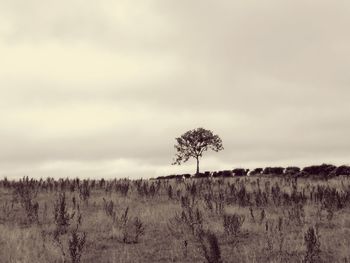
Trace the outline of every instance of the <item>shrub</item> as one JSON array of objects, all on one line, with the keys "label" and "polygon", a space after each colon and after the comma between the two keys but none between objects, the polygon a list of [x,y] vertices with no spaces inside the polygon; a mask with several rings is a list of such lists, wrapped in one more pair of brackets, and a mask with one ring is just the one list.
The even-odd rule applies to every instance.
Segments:
[{"label": "shrub", "polygon": [[320,165],[315,165],[302,168],[304,169],[301,171],[309,175],[313,175],[321,177],[328,177],[337,167],[333,165],[329,164],[324,164]]},{"label": "shrub", "polygon": [[133,243],[137,243],[139,242],[139,238],[145,233],[145,228],[144,224],[140,219],[139,217],[135,217],[132,219],[129,215],[129,207],[127,207],[119,219],[115,220],[118,225],[118,226],[122,233],[122,242],[126,244]]},{"label": "shrub", "polygon": [[[73,219],[73,216],[76,220],[76,224],[74,228],[68,231],[68,225],[64,225],[64,227],[60,230],[64,229],[64,233],[57,230],[60,226],[56,225],[56,229],[54,234],[54,238],[53,240],[60,250],[63,258],[63,262],[68,262],[66,257],[70,257],[71,263],[80,263],[83,249],[85,245],[86,241],[86,233],[79,230],[82,223],[82,216],[78,210],[78,214],[72,214],[74,215],[68,219]],[[64,195],[60,195],[58,203],[65,204],[62,200],[65,200]],[[66,238],[63,238],[64,234],[68,234]],[[60,210],[65,212],[65,209]],[[66,207],[63,204],[62,207]]]},{"label": "shrub", "polygon": [[0,224],[10,220],[13,218],[14,214],[13,207],[13,202],[11,206],[7,201],[2,205],[0,215]]},{"label": "shrub", "polygon": [[59,235],[67,233],[67,228],[68,228],[70,224],[70,220],[73,218],[74,214],[70,215],[67,210],[66,199],[65,194],[64,192],[60,192],[54,204],[54,221],[56,226],[55,235],[56,239],[58,235]]},{"label": "shrub", "polygon": [[284,171],[284,168],[282,167],[267,167],[263,170],[263,174],[267,175],[271,174],[278,175],[282,175]]},{"label": "shrub", "polygon": [[71,232],[71,236],[69,240],[69,250],[72,263],[79,263],[81,259],[82,253],[86,240],[86,233],[84,232],[81,234],[78,233],[78,227]]},{"label": "shrub", "polygon": [[214,200],[215,206],[215,212],[218,214],[222,214],[224,210],[225,202],[224,203],[225,199],[224,194],[221,192],[220,192],[215,196]]},{"label": "shrub", "polygon": [[17,184],[14,193],[14,201],[19,201],[24,210],[26,217],[25,219],[27,224],[28,223],[38,222],[38,218],[39,204],[35,200],[36,197],[38,192],[38,188],[35,185],[33,180],[29,180],[28,178],[29,177],[25,178]]},{"label": "shrub", "polygon": [[252,207],[249,207],[250,215],[253,222],[255,223],[255,220],[254,211]]},{"label": "shrub", "polygon": [[135,217],[133,221],[133,226],[135,230],[134,237],[134,243],[138,243],[139,237],[142,237],[140,236],[144,235],[145,231],[145,227],[142,221],[137,217]]},{"label": "shrub", "polygon": [[350,166],[344,165],[337,167],[332,173],[336,176],[345,175],[349,176],[350,174]]},{"label": "shrub", "polygon": [[82,185],[80,186],[79,191],[79,195],[81,199],[82,200],[86,202],[86,204],[88,200],[90,196],[90,194],[91,190],[90,192],[89,182],[85,180],[84,180]]},{"label": "shrub", "polygon": [[305,213],[304,208],[302,204],[295,204],[291,206],[290,206],[288,210],[288,220],[297,223],[295,224],[300,226],[304,224],[305,220]]},{"label": "shrub", "polygon": [[213,206],[213,201],[212,203],[213,197],[214,196],[210,193],[206,194],[204,194],[204,198],[203,196],[205,208],[209,210],[211,212],[212,212],[214,207]]},{"label": "shrub", "polygon": [[115,222],[116,218],[116,213],[114,203],[111,199],[108,203],[104,197],[103,199],[104,204],[103,206],[105,213],[105,214],[113,219],[113,222]]},{"label": "shrub", "polygon": [[224,177],[232,177],[233,176],[232,171],[228,170],[224,170],[224,172],[223,170],[221,176]]},{"label": "shrub", "polygon": [[258,175],[262,174],[263,170],[263,168],[255,168],[254,170],[250,172],[250,175]]},{"label": "shrub", "polygon": [[167,194],[169,199],[173,199],[173,189],[171,185],[169,185],[167,189]]},{"label": "shrub", "polygon": [[189,174],[183,174],[183,177],[187,179],[191,177],[191,175]]},{"label": "shrub", "polygon": [[128,235],[129,237],[128,229],[129,215],[128,217],[129,207],[127,207],[124,212],[121,216],[120,221],[120,226],[122,230],[122,236],[123,234],[122,241],[125,243],[129,242],[128,241]]},{"label": "shrub", "polygon": [[242,227],[245,220],[245,218],[243,215],[239,215],[235,213],[236,214],[228,215],[227,214],[223,216],[223,224],[224,230],[227,235],[236,237],[240,232]]},{"label": "shrub", "polygon": [[198,173],[194,175],[193,178],[207,178],[208,176],[208,174],[202,173]]},{"label": "shrub", "polygon": [[200,237],[200,246],[204,255],[205,258],[208,263],[222,263],[220,247],[216,236],[215,234],[209,231],[205,232],[203,232]]},{"label": "shrub", "polygon": [[285,171],[285,174],[290,175],[294,175],[298,174],[301,170],[299,167],[289,166],[291,167],[287,167]]},{"label": "shrub", "polygon": [[248,174],[249,170],[250,169],[237,168],[236,169],[232,169],[234,170],[232,171],[235,177],[236,176],[246,176]]},{"label": "shrub", "polygon": [[260,214],[260,218],[259,223],[261,225],[265,219],[266,218],[266,214],[264,209],[262,209]]},{"label": "shrub", "polygon": [[173,218],[169,219],[168,228],[173,236],[183,238],[189,235],[198,241],[199,236],[203,231],[203,216],[201,211],[197,207],[195,202],[190,202],[187,196],[181,196],[181,208],[182,208],[181,212],[176,212]]},{"label": "shrub", "polygon": [[320,237],[318,231],[318,229],[313,227],[309,227],[309,228],[305,234],[304,237],[306,249],[306,254],[303,261],[305,263],[316,263],[320,262],[320,251],[321,253],[320,246]]}]

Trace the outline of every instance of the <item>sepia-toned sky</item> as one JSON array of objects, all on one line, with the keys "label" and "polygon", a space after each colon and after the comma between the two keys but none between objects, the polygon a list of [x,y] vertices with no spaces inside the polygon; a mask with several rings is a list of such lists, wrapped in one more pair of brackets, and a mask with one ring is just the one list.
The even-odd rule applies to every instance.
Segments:
[{"label": "sepia-toned sky", "polygon": [[201,170],[213,170],[274,165],[303,165],[325,163],[350,164],[350,2],[345,0],[292,0],[288,1],[272,0],[209,1],[119,0],[90,1],[84,0],[0,0],[0,177],[17,178],[24,175],[36,177],[113,177],[146,178],[169,174],[195,171],[195,161],[190,161],[182,166],[172,166],[175,138],[190,129],[201,127],[210,129],[222,138],[225,150],[219,153],[207,152],[201,162]]}]

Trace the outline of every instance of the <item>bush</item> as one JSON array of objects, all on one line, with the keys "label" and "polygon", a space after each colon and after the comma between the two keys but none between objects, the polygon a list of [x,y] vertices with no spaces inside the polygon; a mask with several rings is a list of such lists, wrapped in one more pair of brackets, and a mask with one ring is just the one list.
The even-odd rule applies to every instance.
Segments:
[{"label": "bush", "polygon": [[54,221],[56,226],[55,235],[56,239],[59,235],[67,233],[67,230],[70,224],[70,220],[73,218],[74,214],[70,215],[67,210],[66,198],[64,192],[60,192],[54,204]]},{"label": "bush", "polygon": [[236,176],[246,176],[248,173],[249,169],[237,168],[232,171],[235,177]]},{"label": "bush", "polygon": [[198,173],[194,175],[193,178],[205,178],[209,177],[208,174],[202,173]]},{"label": "bush", "polygon": [[333,165],[329,164],[324,164],[320,165],[316,165],[304,167],[302,171],[308,175],[313,175],[321,177],[326,177],[330,176],[333,171],[336,170],[337,167]]},{"label": "bush", "polygon": [[267,167],[263,170],[263,174],[267,175],[271,174],[278,175],[282,175],[284,172],[284,168],[282,167]]},{"label": "bush", "polygon": [[79,191],[79,195],[81,199],[82,200],[86,202],[86,204],[88,200],[90,196],[90,194],[91,190],[90,192],[89,182],[85,180],[84,180],[82,185],[80,186]]},{"label": "bush", "polygon": [[338,167],[331,173],[336,176],[345,175],[349,176],[350,174],[350,166],[344,165]]},{"label": "bush", "polygon": [[144,235],[145,231],[145,227],[143,223],[140,219],[139,217],[135,217],[132,219],[129,215],[129,207],[127,207],[121,216],[118,220],[118,226],[122,233],[122,242],[127,244],[134,243],[138,243],[141,236]]},{"label": "bush", "polygon": [[255,168],[254,170],[250,172],[250,175],[258,175],[262,174],[263,170],[263,168]]},{"label": "bush", "polygon": [[103,207],[106,215],[112,218],[113,222],[115,222],[117,214],[116,216],[116,213],[114,203],[111,199],[108,203],[104,197],[103,199],[103,203],[104,201]]},{"label": "bush", "polygon": [[304,238],[305,242],[306,250],[306,254],[303,261],[305,263],[317,263],[321,261],[320,258],[320,251],[321,253],[320,246],[320,237],[318,233],[318,230],[313,227],[309,227],[309,228],[305,234]]},{"label": "bush", "polygon": [[220,247],[216,236],[215,234],[209,231],[205,232],[203,232],[200,237],[200,242],[201,248],[205,258],[208,263],[222,263]]},{"label": "bush", "polygon": [[14,193],[14,200],[19,202],[23,208],[26,216],[25,220],[27,224],[28,223],[38,222],[38,217],[39,205],[37,201],[35,201],[36,196],[37,198],[38,189],[34,184],[34,180],[29,180],[28,177],[23,179],[23,181],[20,181],[16,187]]},{"label": "bush", "polygon": [[135,217],[133,221],[133,225],[135,233],[134,234],[134,239],[133,241],[134,243],[138,243],[139,239],[143,234],[144,236],[145,231],[145,227],[142,221],[137,217]]},{"label": "bush", "polygon": [[295,167],[291,166],[292,167],[287,167],[285,171],[285,174],[290,175],[294,175],[298,174],[301,170],[299,167]]},{"label": "bush", "polygon": [[224,170],[223,172],[222,170],[221,176],[224,177],[232,177],[233,176],[232,171],[228,170]]},{"label": "bush", "polygon": [[243,224],[245,220],[245,217],[242,215],[235,214],[231,215],[224,215],[223,220],[223,224],[224,230],[227,235],[236,237],[240,232]]},{"label": "bush", "polygon": [[80,234],[79,235],[78,228],[78,227],[72,231],[71,236],[69,240],[69,250],[72,263],[79,263],[81,259],[82,253],[86,240],[86,233],[84,232]]}]

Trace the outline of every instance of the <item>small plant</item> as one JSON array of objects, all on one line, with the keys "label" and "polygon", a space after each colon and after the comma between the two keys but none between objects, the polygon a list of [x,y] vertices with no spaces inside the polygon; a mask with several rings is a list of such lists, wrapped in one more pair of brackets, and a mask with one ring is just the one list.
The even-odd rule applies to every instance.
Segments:
[{"label": "small plant", "polygon": [[184,210],[183,210],[181,214],[182,215],[176,215],[175,218],[176,221],[181,224],[181,223],[184,224],[193,235],[198,235],[198,233],[202,232],[203,228],[203,216],[201,212],[198,208],[188,208]]},{"label": "small plant", "polygon": [[189,241],[185,240],[183,242],[183,254],[185,258],[187,257],[188,249],[188,242]]},{"label": "small plant", "polygon": [[331,199],[333,198],[325,198],[322,204],[322,209],[326,210],[327,212],[327,218],[328,222],[331,222],[337,209],[334,200]]},{"label": "small plant", "polygon": [[213,206],[212,200],[213,198],[211,194],[205,194],[204,197],[204,202],[205,208],[206,208],[211,212],[212,212],[214,207]]},{"label": "small plant", "polygon": [[114,223],[116,221],[116,217],[117,215],[115,209],[114,202],[112,200],[108,202],[104,197],[103,199],[104,205],[103,207],[105,212],[107,216],[111,217]]},{"label": "small plant", "polygon": [[251,218],[253,222],[254,224],[255,222],[255,218],[254,211],[252,207],[249,208]]},{"label": "small plant", "polygon": [[35,201],[35,199],[38,193],[38,188],[31,184],[31,183],[27,178],[20,182],[17,186],[14,193],[14,201],[19,201],[21,205],[24,209],[26,217],[26,223],[30,224],[34,222],[38,222],[38,217],[39,205],[37,201]]},{"label": "small plant", "polygon": [[116,218],[114,222],[117,226],[117,228],[121,231],[122,235],[121,240],[122,238],[122,242],[127,244],[132,243],[137,243],[139,242],[139,238],[145,234],[145,226],[144,224],[139,217],[135,217],[132,219],[129,215],[129,207],[127,207],[119,218]]},{"label": "small plant", "polygon": [[145,231],[145,227],[141,220],[137,217],[135,217],[133,223],[133,225],[135,229],[134,239],[134,243],[138,243],[139,237],[143,235],[144,235]]},{"label": "small plant", "polygon": [[262,209],[260,214],[260,218],[259,223],[261,225],[265,219],[266,218],[266,214],[264,209]]},{"label": "small plant", "polygon": [[168,198],[171,200],[172,198],[173,200],[173,189],[171,185],[169,185],[167,189]]},{"label": "small plant", "polygon": [[67,208],[65,193],[64,192],[60,192],[56,201],[55,200],[54,209],[54,220],[56,227],[55,233],[55,237],[56,239],[58,235],[61,235],[67,233],[67,230],[70,224],[70,220],[74,217],[74,212],[72,215],[68,213]]},{"label": "small plant", "polygon": [[298,225],[300,226],[304,224],[305,219],[305,215],[304,208],[302,204],[293,204],[288,210],[288,218],[289,220],[294,222]]},{"label": "small plant", "polygon": [[223,220],[223,222],[224,230],[227,235],[237,237],[241,230],[243,224],[245,220],[245,218],[243,215],[239,215],[235,213],[236,214],[230,215],[224,215]]},{"label": "small plant", "polygon": [[[183,256],[187,258],[188,246],[190,243],[196,246],[206,255],[210,258],[210,251],[207,238],[205,237],[205,233],[203,223],[203,214],[193,202],[191,203],[187,197],[181,196],[181,205],[182,209],[181,213],[177,212],[173,218],[169,219],[168,225],[168,229],[175,239],[182,240],[183,244]],[[214,261],[207,261],[210,262],[216,262]]]},{"label": "small plant", "polygon": [[[79,230],[82,223],[82,216],[78,210],[78,213],[74,213],[69,220],[73,219],[73,216],[76,221],[76,226],[72,229],[73,228],[68,229],[69,224],[64,226],[66,227],[60,229],[58,225],[54,233],[53,241],[55,245],[59,248],[62,256],[62,260],[64,263],[67,262],[67,258],[71,258],[70,259],[72,263],[80,263],[83,250],[86,243],[86,233]],[[62,196],[57,200],[63,200]],[[62,231],[64,228],[64,232]]]},{"label": "small plant", "polygon": [[206,231],[201,234],[199,238],[201,248],[207,263],[222,263],[220,247],[219,246],[218,240],[215,234],[209,231]]},{"label": "small plant", "polygon": [[45,223],[47,221],[48,209],[47,203],[45,201],[42,213],[42,222]]},{"label": "small plant", "polygon": [[279,253],[282,253],[283,249],[283,247],[285,240],[285,234],[283,230],[284,230],[283,227],[283,219],[284,218],[280,217],[278,219],[278,228],[277,226],[278,233],[277,237],[279,246]]},{"label": "small plant", "polygon": [[80,263],[81,258],[83,249],[86,242],[86,233],[84,232],[80,234],[79,234],[78,230],[79,226],[78,223],[76,228],[72,230],[70,239],[69,240],[69,251],[72,263]]},{"label": "small plant", "polygon": [[124,212],[121,216],[120,221],[120,226],[122,230],[123,236],[122,240],[123,240],[124,243],[127,243],[128,239],[128,226],[129,218],[128,214],[129,210],[129,207],[127,207]]},{"label": "small plant", "polygon": [[215,210],[216,214],[217,214],[221,215],[224,211],[224,203],[225,199],[224,198],[224,194],[221,192],[219,192],[217,196],[216,196],[214,200],[215,206]]},{"label": "small plant", "polygon": [[0,218],[0,224],[9,220],[14,216],[13,209],[13,202],[11,206],[7,201],[2,205],[1,209]]},{"label": "small plant", "polygon": [[79,195],[80,199],[86,203],[87,205],[88,201],[88,200],[90,196],[91,191],[90,189],[89,182],[85,180],[84,180],[83,184],[80,186],[79,191]]},{"label": "small plant", "polygon": [[306,254],[303,261],[305,263],[316,263],[320,262],[320,252],[321,254],[320,245],[320,236],[318,232],[318,228],[316,227],[309,227],[309,228],[305,234],[304,238],[305,242],[306,250]]},{"label": "small plant", "polygon": [[266,247],[266,251],[267,251],[269,255],[271,255],[274,249],[273,235],[274,235],[273,231],[273,227],[272,223],[269,223],[269,221],[266,221],[265,224],[265,229]]}]

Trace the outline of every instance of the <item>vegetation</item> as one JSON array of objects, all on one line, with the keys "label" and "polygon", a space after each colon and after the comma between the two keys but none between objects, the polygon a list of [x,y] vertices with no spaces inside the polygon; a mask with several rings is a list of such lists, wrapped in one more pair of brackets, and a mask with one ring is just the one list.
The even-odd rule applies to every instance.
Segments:
[{"label": "vegetation", "polygon": [[[304,173],[302,169],[291,168],[284,171],[282,175],[263,174],[263,168],[258,175],[245,176],[239,175],[243,170],[236,171],[238,175],[220,176],[214,177],[214,173],[209,173],[208,177],[199,177],[150,180],[104,180],[54,179],[38,180],[24,178],[18,181],[0,180],[0,262],[85,262],[208,262],[349,262],[350,258],[349,246],[350,242],[350,179],[345,175],[335,175],[339,167],[321,166],[326,168],[330,174],[324,174],[324,170],[313,168],[303,170],[322,173],[323,175],[296,176],[295,173]],[[348,171],[342,166],[343,171]]]},{"label": "vegetation", "polygon": [[191,158],[195,158],[197,163],[196,174],[199,174],[199,160],[202,156],[204,152],[210,149],[217,152],[223,149],[222,141],[218,135],[213,135],[212,131],[202,128],[199,128],[188,131],[176,139],[177,143],[174,147],[175,147],[176,151],[176,156],[175,160],[173,164],[181,164],[182,162],[186,162]]}]

